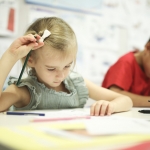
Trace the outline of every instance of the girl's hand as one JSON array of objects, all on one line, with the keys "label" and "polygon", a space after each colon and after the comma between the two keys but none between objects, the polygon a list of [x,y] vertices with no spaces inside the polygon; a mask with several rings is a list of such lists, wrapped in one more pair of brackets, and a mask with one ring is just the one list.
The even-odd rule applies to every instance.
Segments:
[{"label": "girl's hand", "polygon": [[17,39],[12,43],[8,49],[8,52],[17,59],[19,59],[26,56],[32,48],[33,51],[34,50],[39,48],[43,46],[45,44],[42,42],[38,42],[40,38],[40,36],[39,35],[35,35],[29,34],[24,36],[23,36]]},{"label": "girl's hand", "polygon": [[114,114],[115,106],[114,102],[111,102],[103,100],[100,100],[96,102],[91,106],[90,115],[93,116],[98,116],[111,115],[113,112]]}]

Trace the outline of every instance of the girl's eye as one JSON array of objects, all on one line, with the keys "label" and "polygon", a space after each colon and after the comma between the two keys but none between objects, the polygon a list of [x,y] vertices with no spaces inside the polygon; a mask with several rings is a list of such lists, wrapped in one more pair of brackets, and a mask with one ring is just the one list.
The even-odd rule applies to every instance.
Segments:
[{"label": "girl's eye", "polygon": [[48,71],[54,71],[56,69],[54,68],[50,68],[52,69],[48,69]]},{"label": "girl's eye", "polygon": [[69,66],[65,66],[65,68],[68,68],[72,65],[67,65]]}]

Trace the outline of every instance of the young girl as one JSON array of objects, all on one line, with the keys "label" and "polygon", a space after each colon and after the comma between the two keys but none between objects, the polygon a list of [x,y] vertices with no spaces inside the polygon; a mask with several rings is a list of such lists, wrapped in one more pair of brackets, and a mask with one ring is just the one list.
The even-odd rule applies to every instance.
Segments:
[{"label": "young girl", "polygon": [[[1,92],[0,99],[0,111],[4,111],[8,109],[12,104],[15,110],[24,110],[47,109],[54,109],[77,108],[82,108],[88,99],[89,97],[97,101],[91,107],[90,114],[95,116],[102,115],[109,115],[116,112],[127,111],[132,107],[132,102],[130,98],[101,87],[100,87],[85,79],[79,74],[73,71],[72,70],[75,64],[76,58],[77,48],[77,44],[76,37],[72,29],[66,22],[59,18],[53,17],[47,18],[41,18],[35,21],[27,30],[25,35],[15,40],[8,49],[3,55],[0,61],[0,67],[1,71],[0,78],[0,85],[2,90],[5,80],[15,63],[21,58],[24,63],[26,55],[32,50],[30,56],[27,63],[27,66],[29,70],[27,78],[21,80],[19,85],[16,85],[17,79],[11,78],[9,82],[10,86],[7,87],[5,91]],[[45,30],[47,30],[51,33],[44,41],[40,40]]]}]

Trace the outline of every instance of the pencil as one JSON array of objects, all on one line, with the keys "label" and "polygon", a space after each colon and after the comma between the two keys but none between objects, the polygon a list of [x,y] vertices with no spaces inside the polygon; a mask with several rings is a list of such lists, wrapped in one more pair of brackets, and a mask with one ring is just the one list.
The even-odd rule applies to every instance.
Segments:
[{"label": "pencil", "polygon": [[39,113],[35,112],[31,113],[33,112],[19,112],[13,111],[15,112],[10,111],[12,112],[9,111],[5,113],[7,114],[5,115],[26,115],[24,116],[28,115],[32,115],[41,116],[45,116],[45,114],[43,113]]},{"label": "pencil", "polygon": [[[16,85],[19,85],[21,79],[26,65],[29,57],[32,50],[31,49],[29,53],[28,53],[23,66],[20,74],[17,82]],[[41,39],[43,43],[44,39],[48,37],[51,33],[50,31],[46,30],[45,29],[44,33],[40,39],[40,41]],[[37,38],[35,35],[34,38]]]},{"label": "pencil", "polygon": [[58,118],[60,117],[56,118],[43,118],[31,120],[33,122],[43,122],[56,121],[65,121],[69,120],[82,119],[89,119],[92,117],[88,116],[76,116],[72,117],[62,117]]},{"label": "pencil", "polygon": [[26,65],[31,52],[31,51],[28,53],[23,66],[20,74],[17,82],[16,85],[19,85],[21,79]]}]

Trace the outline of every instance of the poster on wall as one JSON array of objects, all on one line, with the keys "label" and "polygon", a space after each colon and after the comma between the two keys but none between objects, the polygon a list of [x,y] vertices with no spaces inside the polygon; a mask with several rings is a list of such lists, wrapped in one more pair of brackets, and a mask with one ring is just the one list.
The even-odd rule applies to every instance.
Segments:
[{"label": "poster on wall", "polygon": [[0,0],[0,15],[1,13],[0,22],[0,36],[7,36],[11,37],[16,35],[17,31],[17,23],[18,19],[16,18],[18,18],[17,13],[18,9],[16,8],[18,8],[18,4],[16,0]]}]

